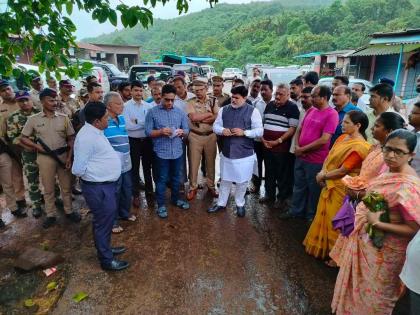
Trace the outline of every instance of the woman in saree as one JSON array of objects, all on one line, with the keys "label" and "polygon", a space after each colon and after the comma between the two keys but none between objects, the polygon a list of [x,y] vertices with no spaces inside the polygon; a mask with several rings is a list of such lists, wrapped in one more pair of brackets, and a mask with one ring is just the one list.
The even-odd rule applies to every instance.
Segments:
[{"label": "woman in saree", "polygon": [[316,177],[317,182],[323,187],[320,196],[315,217],[304,240],[303,244],[307,253],[317,258],[326,259],[338,236],[338,232],[333,229],[332,220],[342,205],[345,195],[345,187],[341,180],[345,175],[358,175],[362,162],[368,154],[370,145],[366,140],[365,131],[368,126],[368,118],[362,111],[349,111],[345,116],[342,123],[342,129],[343,133],[336,141],[330,151],[324,163],[321,171]]},{"label": "woman in saree", "polygon": [[[373,138],[378,142],[371,146],[369,153],[363,162],[361,168],[359,175],[353,177],[345,176],[342,180],[346,188],[346,194],[350,196],[351,200],[358,202],[365,196],[368,183],[384,172],[388,170],[383,157],[382,148],[388,135],[395,130],[404,128],[405,122],[403,118],[399,114],[392,112],[384,112],[376,120],[372,129]],[[327,265],[331,267],[337,267],[339,260],[339,255],[346,250],[345,249],[346,242],[348,238],[340,234],[330,254],[331,260],[327,261]]]},{"label": "woman in saree", "polygon": [[[369,182],[367,189],[367,193],[375,192],[383,196],[389,208],[390,222],[386,223],[380,220],[380,216],[384,211],[373,212],[369,211],[364,202],[360,202],[356,208],[355,221],[355,226],[346,243],[345,251],[341,251],[337,257],[340,268],[335,287],[331,310],[337,315],[363,314],[376,315],[384,315],[391,314],[399,295],[400,288],[399,275],[405,260],[405,251],[408,243],[418,230],[420,222],[420,180],[414,170],[410,167],[409,162],[413,157],[417,139],[414,133],[402,129],[398,129],[389,135],[382,149],[385,162],[389,170]],[[376,229],[385,233],[382,248],[375,247],[366,230],[368,223]],[[330,255],[335,259],[335,249]]]}]

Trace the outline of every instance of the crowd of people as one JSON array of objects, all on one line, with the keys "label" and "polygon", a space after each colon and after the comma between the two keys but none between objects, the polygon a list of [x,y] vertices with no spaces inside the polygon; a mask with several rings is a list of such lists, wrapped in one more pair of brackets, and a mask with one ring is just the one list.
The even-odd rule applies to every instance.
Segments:
[{"label": "crowd of people", "polygon": [[[6,206],[15,217],[27,217],[24,174],[34,217],[38,218],[45,214],[43,225],[46,229],[56,224],[57,208],[62,208],[67,218],[76,223],[82,219],[72,207],[72,194],[82,194],[93,216],[94,238],[100,264],[105,270],[120,270],[129,267],[128,262],[117,260],[115,256],[125,251],[125,247],[110,247],[111,233],[121,233],[120,220],[136,221],[136,216],[130,209],[141,207],[140,191],[144,190],[147,199],[156,201],[156,215],[164,220],[169,214],[166,197],[167,188],[171,190],[170,203],[182,210],[188,210],[199,189],[205,189],[209,196],[218,200],[206,211],[210,214],[225,210],[233,186],[237,217],[246,216],[246,194],[259,194],[263,184],[265,193],[258,202],[279,210],[280,220],[304,219],[309,229],[303,243],[308,254],[323,260],[330,267],[339,269],[332,305],[335,314],[390,314],[401,293],[401,281],[407,287],[412,304],[412,314],[420,314],[420,207],[420,111],[419,97],[405,106],[395,95],[392,80],[384,78],[370,90],[370,101],[368,105],[361,100],[366,88],[363,83],[355,83],[350,87],[346,76],[335,76],[331,87],[318,84],[318,73],[309,72],[289,82],[274,86],[270,80],[261,78],[259,69],[254,69],[252,77],[245,81],[234,78],[230,95],[223,92],[224,81],[219,75],[212,78],[210,92],[208,83],[197,79],[187,86],[186,73],[180,72],[166,83],[149,76],[145,85],[141,81],[123,82],[112,86],[113,91],[105,94],[102,87],[93,76],[86,78],[86,87],[79,90],[77,99],[72,97],[73,87],[70,81],[48,82],[49,87],[44,88],[40,76],[31,81],[32,90],[15,92],[7,81],[0,80],[1,112],[0,180],[6,199]],[[378,195],[385,201],[376,212],[369,208],[367,199]],[[382,235],[383,239],[372,239],[368,227]],[[216,160],[220,155],[220,179],[216,179]],[[199,182],[200,165],[205,185]],[[418,94],[420,90],[420,76],[416,83]],[[4,228],[4,223],[0,218],[0,228]]]}]

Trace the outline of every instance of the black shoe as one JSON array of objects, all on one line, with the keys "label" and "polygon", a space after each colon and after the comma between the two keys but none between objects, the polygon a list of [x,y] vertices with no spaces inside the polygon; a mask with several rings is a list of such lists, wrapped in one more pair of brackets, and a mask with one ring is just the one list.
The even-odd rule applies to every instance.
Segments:
[{"label": "black shoe", "polygon": [[55,224],[56,224],[56,217],[47,217],[43,223],[42,225],[44,229],[47,229]]},{"label": "black shoe", "polygon": [[33,217],[38,218],[42,216],[42,212],[43,212],[41,207],[37,207],[32,209],[32,213]]},{"label": "black shoe", "polygon": [[21,208],[16,209],[18,210],[12,211],[11,212],[15,217],[22,218],[27,217],[27,213]]},{"label": "black shoe", "polygon": [[245,215],[245,206],[240,206],[242,207],[237,206],[237,216],[240,217],[244,217]]},{"label": "black shoe", "polygon": [[129,263],[125,261],[122,261],[113,259],[109,264],[101,264],[102,269],[112,271],[119,271],[125,269],[129,267]]},{"label": "black shoe", "polygon": [[118,247],[115,247],[111,248],[113,255],[118,255],[124,253],[126,250],[126,248],[122,246]]},{"label": "black shoe", "polygon": [[75,195],[81,195],[82,193],[83,192],[79,189],[75,187],[73,187],[72,190],[72,194]]},{"label": "black shoe", "polygon": [[2,219],[0,219],[0,229],[4,229],[6,226],[6,225]]},{"label": "black shoe", "polygon": [[81,217],[79,213],[75,212],[73,212],[69,214],[66,214],[66,218],[70,220],[75,223],[77,223],[81,221]]},{"label": "black shoe", "polygon": [[220,206],[216,204],[215,205],[209,208],[208,208],[207,212],[209,213],[213,213],[227,209],[225,208],[227,207]]}]

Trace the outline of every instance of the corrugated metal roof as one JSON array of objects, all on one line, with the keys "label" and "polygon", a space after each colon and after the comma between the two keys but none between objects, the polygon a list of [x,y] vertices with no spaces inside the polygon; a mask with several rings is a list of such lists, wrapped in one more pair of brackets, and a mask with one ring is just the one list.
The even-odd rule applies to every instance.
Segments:
[{"label": "corrugated metal roof", "polygon": [[416,44],[420,43],[420,34],[408,34],[410,35],[380,37],[374,38],[370,41],[370,44],[388,44],[392,45],[407,44]]},{"label": "corrugated metal roof", "polygon": [[[384,55],[399,54],[401,50],[401,45],[387,45],[381,44],[383,45],[370,45],[361,49],[358,50],[349,56],[363,56]],[[403,50],[405,53],[413,51],[416,49],[420,48],[420,43],[418,44],[410,44],[404,45],[404,49]]]},{"label": "corrugated metal roof", "polygon": [[194,62],[213,62],[218,61],[217,59],[210,57],[202,57],[190,56],[186,56],[186,60],[187,59]]},{"label": "corrugated metal roof", "polygon": [[313,52],[309,53],[295,56],[292,58],[310,58],[321,55],[321,52]]},{"label": "corrugated metal roof", "polygon": [[89,50],[96,51],[103,51],[103,48],[99,47],[89,43],[79,42],[76,43],[78,48]]}]

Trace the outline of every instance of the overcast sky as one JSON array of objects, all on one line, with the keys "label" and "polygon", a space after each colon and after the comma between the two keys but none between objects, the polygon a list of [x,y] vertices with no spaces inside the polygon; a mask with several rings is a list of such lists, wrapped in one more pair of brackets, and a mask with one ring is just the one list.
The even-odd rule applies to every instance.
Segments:
[{"label": "overcast sky", "polygon": [[[90,15],[84,12],[74,11],[71,17],[77,28],[76,35],[78,40],[88,37],[94,37],[106,33],[113,32],[116,28],[109,23],[99,24],[96,20],[92,20]],[[170,19],[178,16],[178,12],[176,8],[176,0],[172,0],[164,6],[160,5],[153,9],[152,10],[155,18]],[[191,0],[188,13],[197,12],[209,7],[209,3],[204,0]],[[269,1],[267,0],[220,0],[219,3],[227,3],[236,4],[260,1]],[[123,3],[130,5],[137,5],[144,2],[137,0],[124,0]],[[114,8],[121,1],[117,0],[109,0]],[[122,28],[120,21],[118,21],[118,29]]]}]

